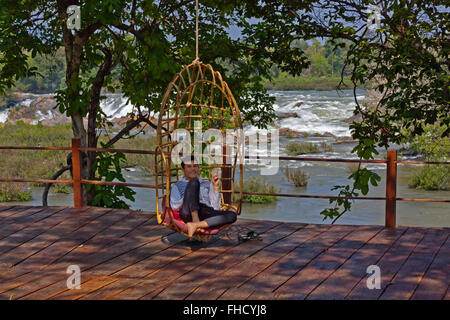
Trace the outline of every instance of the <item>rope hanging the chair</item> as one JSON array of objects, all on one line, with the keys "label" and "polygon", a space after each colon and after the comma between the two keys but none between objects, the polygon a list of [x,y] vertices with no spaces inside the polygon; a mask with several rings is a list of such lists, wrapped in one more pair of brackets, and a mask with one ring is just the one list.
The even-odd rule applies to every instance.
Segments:
[{"label": "rope hanging the chair", "polygon": [[[218,129],[223,135],[229,129],[233,129],[232,133],[233,137],[231,144],[224,136],[222,143],[222,162],[214,164],[199,163],[200,171],[208,171],[209,179],[213,168],[220,168],[220,177],[221,210],[233,210],[238,216],[241,211],[243,175],[243,163],[238,159],[243,159],[240,131],[235,129],[242,129],[242,125],[238,106],[227,84],[219,72],[213,70],[212,66],[201,62],[198,55],[198,0],[196,0],[196,59],[179,72],[169,84],[164,94],[159,114],[157,132],[157,144],[155,155],[155,175],[157,214],[158,222],[174,230],[187,236],[187,231],[184,222],[179,218],[178,213],[170,208],[170,197],[171,185],[178,180],[181,167],[172,162],[172,151],[177,143],[173,138],[173,132],[177,129],[185,129],[192,136],[195,132],[196,121],[201,121],[203,134],[206,128]],[[202,232],[198,232],[193,236],[200,240],[209,240],[210,236],[224,230],[229,225],[225,225],[219,228],[209,228]],[[200,141],[207,146],[212,141]],[[159,205],[161,200],[165,203]]]}]

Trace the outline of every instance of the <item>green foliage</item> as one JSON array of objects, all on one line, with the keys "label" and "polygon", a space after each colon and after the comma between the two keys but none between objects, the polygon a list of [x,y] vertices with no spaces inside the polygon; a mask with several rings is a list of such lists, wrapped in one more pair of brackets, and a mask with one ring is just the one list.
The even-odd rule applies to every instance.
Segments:
[{"label": "green foliage", "polygon": [[286,145],[286,153],[289,155],[294,156],[302,154],[315,153],[320,153],[320,151],[317,145],[312,143],[300,143],[292,141]]},{"label": "green foliage", "polygon": [[[313,39],[311,44],[305,41],[294,41],[293,46],[302,49],[310,62],[309,66],[300,76],[294,77],[285,72],[281,72],[275,64],[271,69],[272,80],[264,80],[264,87],[273,90],[332,90],[337,88],[341,80],[340,73],[344,66],[350,42],[346,40],[337,41],[338,45],[343,44],[344,48],[338,46],[335,50],[331,41],[325,41],[323,46],[317,39]],[[343,72],[344,78],[344,82],[351,82],[350,72],[346,69]],[[358,87],[363,88],[367,88],[372,86],[371,80],[364,83],[358,83]]]},{"label": "green foliage", "polygon": [[285,173],[286,178],[297,187],[302,187],[307,185],[309,177],[308,176],[303,170],[299,169],[294,169],[286,168]]},{"label": "green foliage", "polygon": [[409,186],[412,188],[428,190],[450,190],[450,165],[440,165],[432,164],[430,165],[426,165],[417,171],[412,177],[409,182]]},{"label": "green foliage", "polygon": [[[243,192],[264,193],[277,193],[279,192],[274,185],[270,184],[265,178],[261,180],[259,176],[251,176],[244,181],[243,188]],[[260,203],[258,204],[266,203],[270,203],[277,200],[277,196],[253,195],[243,195],[242,202],[247,203]]]},{"label": "green foliage", "polygon": [[443,136],[444,132],[448,129],[448,126],[444,124],[434,123],[436,124],[426,124],[422,125],[423,134],[414,136],[410,136],[410,148],[417,151],[426,158],[426,161],[447,161],[450,157],[450,136]]},{"label": "green foliage", "polygon": [[[446,162],[450,157],[450,137],[441,135],[448,129],[445,125],[440,125],[437,123],[433,124],[423,125],[424,134],[411,137],[410,148],[417,151],[424,156],[426,161]],[[431,165],[426,165],[415,171],[409,182],[409,186],[413,188],[428,190],[450,190],[450,165],[443,165],[429,164]]]},{"label": "green foliage", "polygon": [[0,202],[15,201],[27,201],[31,200],[32,196],[31,195],[31,190],[27,190],[26,188],[26,184],[22,183],[14,183],[16,182],[9,183],[5,183],[1,182],[0,185]]},{"label": "green foliage", "polygon": [[32,67],[36,67],[36,74],[17,81],[14,85],[14,90],[23,92],[44,93],[52,93],[59,89],[64,82],[65,74],[65,63],[64,48],[61,47],[50,55],[37,54],[33,57],[30,51],[27,53],[27,63]]},{"label": "green foliage", "polygon": [[[135,200],[133,195],[137,193],[130,188],[131,187],[122,186],[98,185],[94,184],[95,185],[86,185],[86,189],[89,191],[92,186],[95,188],[96,192],[92,204],[94,206],[101,206],[113,208],[129,209],[129,205],[118,197],[122,196],[131,201]],[[95,180],[101,180],[107,182],[111,182],[116,179],[122,182],[126,182],[121,172],[121,161],[127,162],[124,154],[118,152],[109,156],[102,152],[97,153],[96,161],[93,166],[93,170],[97,175]]]},{"label": "green foliage", "polygon": [[69,185],[65,184],[56,183],[58,184],[54,184],[53,190],[55,193],[59,193],[70,194],[71,190],[71,187]]}]

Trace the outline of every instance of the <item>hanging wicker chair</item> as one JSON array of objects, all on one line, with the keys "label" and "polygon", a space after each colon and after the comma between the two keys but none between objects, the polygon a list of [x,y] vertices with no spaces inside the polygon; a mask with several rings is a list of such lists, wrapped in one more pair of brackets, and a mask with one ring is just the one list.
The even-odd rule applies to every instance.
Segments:
[{"label": "hanging wicker chair", "polygon": [[[167,88],[163,98],[159,114],[157,132],[157,144],[155,155],[155,176],[157,212],[157,218],[159,223],[187,236],[187,229],[178,212],[170,208],[170,197],[171,185],[182,177],[181,165],[172,162],[172,151],[178,143],[174,133],[175,129],[185,129],[190,136],[192,145],[194,133],[202,132],[200,139],[203,151],[213,140],[202,141],[206,130],[213,128],[218,130],[223,134],[222,151],[216,160],[223,159],[212,164],[199,161],[200,175],[204,178],[211,180],[211,172],[214,167],[219,169],[221,204],[221,210],[230,210],[239,215],[241,211],[243,172],[242,138],[238,135],[242,132],[242,125],[238,106],[227,84],[222,78],[219,72],[214,71],[211,65],[203,63],[196,59],[177,74]],[[219,228],[209,228],[194,234],[194,237],[200,240],[209,240],[211,236],[229,226],[225,225]],[[233,138],[227,140],[224,134],[227,129],[231,129]],[[201,132],[198,127],[200,123],[195,121],[201,121]],[[216,141],[216,149],[219,145],[220,141]],[[193,152],[194,156],[199,156]]]}]

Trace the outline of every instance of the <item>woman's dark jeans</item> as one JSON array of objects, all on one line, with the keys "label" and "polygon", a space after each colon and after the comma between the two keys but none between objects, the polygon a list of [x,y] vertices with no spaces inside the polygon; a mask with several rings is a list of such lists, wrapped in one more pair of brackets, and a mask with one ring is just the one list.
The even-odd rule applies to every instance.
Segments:
[{"label": "woman's dark jeans", "polygon": [[223,211],[217,210],[204,204],[199,202],[200,187],[200,183],[198,179],[191,179],[188,183],[184,194],[183,203],[182,207],[180,211],[180,217],[185,223],[192,222],[192,217],[191,212],[197,210],[198,214],[199,220],[206,221],[209,227],[218,227],[226,224],[230,224],[235,222],[238,216],[232,211]]}]

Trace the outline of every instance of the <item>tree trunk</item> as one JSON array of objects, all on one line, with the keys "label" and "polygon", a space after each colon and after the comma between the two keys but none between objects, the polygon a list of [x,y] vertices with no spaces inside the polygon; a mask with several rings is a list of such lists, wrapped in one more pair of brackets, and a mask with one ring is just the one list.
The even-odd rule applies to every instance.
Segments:
[{"label": "tree trunk", "polygon": [[[65,49],[66,61],[66,77],[67,87],[71,88],[78,83],[81,59],[81,55],[83,50],[83,45],[86,39],[86,34],[81,34],[77,32],[74,36],[68,28],[66,23],[67,19],[67,7],[71,4],[71,1],[58,1],[57,3],[58,13],[63,34],[63,41]],[[86,131],[83,124],[83,115],[78,111],[71,114],[72,124],[72,129],[74,138],[80,138],[80,147],[86,147]],[[79,92],[73,91],[72,95],[69,99],[69,110],[73,110],[74,104],[79,95]],[[82,166],[81,174],[83,180],[90,176],[87,166]],[[82,183],[82,189],[83,205],[87,204],[86,200],[87,198],[85,187]]]}]

